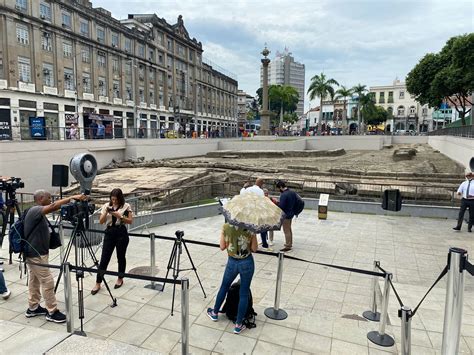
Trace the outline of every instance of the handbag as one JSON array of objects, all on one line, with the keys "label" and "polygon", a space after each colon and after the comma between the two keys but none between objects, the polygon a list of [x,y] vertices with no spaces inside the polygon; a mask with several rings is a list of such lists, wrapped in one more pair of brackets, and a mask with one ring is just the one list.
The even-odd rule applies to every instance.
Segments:
[{"label": "handbag", "polygon": [[55,231],[54,227],[51,224],[47,218],[47,221],[51,229],[49,247],[49,249],[56,249],[62,245],[61,239],[59,233]]}]

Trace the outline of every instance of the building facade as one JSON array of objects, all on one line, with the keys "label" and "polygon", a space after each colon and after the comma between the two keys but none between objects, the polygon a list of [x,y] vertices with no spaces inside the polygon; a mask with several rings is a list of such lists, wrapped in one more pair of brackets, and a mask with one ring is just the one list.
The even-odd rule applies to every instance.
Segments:
[{"label": "building facade", "polygon": [[248,117],[247,116],[252,104],[254,100],[254,97],[253,97],[242,90],[238,90],[238,123],[239,131],[242,131],[245,127],[246,122],[248,121]]},{"label": "building facade", "polygon": [[[275,58],[270,62],[268,72],[268,85],[288,85],[294,87],[297,91],[299,95],[299,101],[297,107],[296,113],[299,117],[304,114],[305,83],[305,65],[299,62],[295,62],[294,58],[286,47],[283,53],[277,52]],[[263,77],[261,73],[260,87],[263,87]]]},{"label": "building facade", "polygon": [[31,127],[37,117],[44,117],[49,139],[67,139],[70,125],[80,126],[80,138],[90,138],[89,124],[93,121],[104,121],[108,137],[135,137],[140,128],[145,128],[148,133],[167,129],[185,132],[217,132],[221,135],[235,135],[237,131],[237,80],[232,76],[217,69],[203,59],[202,44],[189,36],[181,16],[173,26],[155,15],[129,15],[128,19],[120,21],[112,17],[110,12],[101,8],[93,8],[89,0],[0,0],[0,126],[2,139],[31,139]]}]

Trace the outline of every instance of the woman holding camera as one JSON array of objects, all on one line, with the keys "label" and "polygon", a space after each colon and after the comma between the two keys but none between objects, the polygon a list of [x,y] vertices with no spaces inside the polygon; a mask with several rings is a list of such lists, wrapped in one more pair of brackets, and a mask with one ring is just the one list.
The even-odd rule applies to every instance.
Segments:
[{"label": "woman holding camera", "polygon": [[[123,274],[126,269],[126,252],[129,241],[128,231],[125,224],[131,224],[133,220],[132,210],[129,204],[125,202],[122,190],[117,188],[112,190],[110,194],[110,201],[102,206],[99,222],[106,225],[105,235],[104,237],[102,253],[99,265],[99,270],[107,270],[108,265],[114,250],[116,249],[118,264],[118,270],[119,274]],[[100,289],[103,278],[103,273],[98,273],[95,287],[91,290],[91,294],[95,295]],[[114,287],[115,289],[120,288],[123,284],[123,277],[119,276]]]}]

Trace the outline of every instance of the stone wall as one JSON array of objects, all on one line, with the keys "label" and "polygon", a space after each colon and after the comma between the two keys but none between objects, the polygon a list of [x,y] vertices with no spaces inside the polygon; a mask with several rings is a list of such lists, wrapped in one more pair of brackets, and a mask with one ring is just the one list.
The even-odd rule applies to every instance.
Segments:
[{"label": "stone wall", "polygon": [[470,159],[474,156],[474,139],[460,137],[446,136],[428,136],[428,142],[430,146],[439,151],[446,156],[462,165],[467,169],[469,169],[469,163]]}]

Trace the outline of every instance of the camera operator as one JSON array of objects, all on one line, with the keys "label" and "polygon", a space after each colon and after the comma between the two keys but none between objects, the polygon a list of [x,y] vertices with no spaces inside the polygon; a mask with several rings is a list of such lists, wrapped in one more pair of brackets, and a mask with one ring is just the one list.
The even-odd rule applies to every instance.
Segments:
[{"label": "camera operator", "polygon": [[[47,221],[45,216],[50,213],[59,210],[62,205],[69,203],[72,199],[83,201],[87,199],[87,196],[79,194],[66,198],[51,203],[51,194],[44,190],[37,190],[34,195],[35,206],[31,207],[26,214],[24,224],[24,231],[27,238],[28,249],[25,254],[27,263],[36,263],[47,264],[49,255],[50,232]],[[46,315],[46,320],[58,323],[62,323],[66,321],[66,316],[57,309],[57,302],[54,291],[54,282],[53,277],[49,269],[45,267],[29,264],[29,307],[24,315],[29,318],[42,315]],[[41,297],[40,287],[42,290],[42,295],[45,301],[46,308],[41,307],[40,303]]]},{"label": "camera operator", "polygon": [[[104,237],[102,253],[99,265],[99,270],[106,271],[114,250],[116,249],[118,264],[118,273],[123,274],[126,269],[126,252],[129,241],[129,237],[126,224],[132,224],[133,220],[132,211],[130,205],[126,203],[121,189],[118,188],[111,190],[109,202],[104,204],[101,210],[99,222],[107,225]],[[91,290],[91,294],[95,295],[100,289],[103,278],[103,274],[98,272],[95,287]],[[119,276],[114,287],[115,289],[120,288],[123,284],[123,277]]]}]

